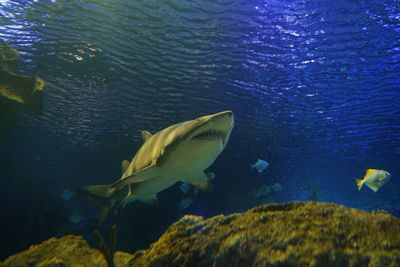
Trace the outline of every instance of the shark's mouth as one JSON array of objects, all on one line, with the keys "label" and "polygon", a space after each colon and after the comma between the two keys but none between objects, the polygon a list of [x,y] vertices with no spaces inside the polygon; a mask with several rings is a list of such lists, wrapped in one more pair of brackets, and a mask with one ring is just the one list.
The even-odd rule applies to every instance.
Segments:
[{"label": "shark's mouth", "polygon": [[226,134],[225,132],[220,130],[215,130],[211,129],[202,132],[192,137],[191,140],[210,140],[208,141],[217,140],[224,140],[226,136]]}]

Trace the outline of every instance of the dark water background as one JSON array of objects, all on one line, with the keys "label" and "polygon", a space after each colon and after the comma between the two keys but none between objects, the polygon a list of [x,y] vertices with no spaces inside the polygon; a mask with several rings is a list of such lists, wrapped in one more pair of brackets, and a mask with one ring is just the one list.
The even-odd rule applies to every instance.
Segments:
[{"label": "dark water background", "polygon": [[[0,214],[1,258],[52,237],[70,233],[83,234],[90,242],[95,224],[96,209],[81,199],[62,200],[59,195],[64,189],[94,184],[108,184],[119,178],[121,161],[132,157],[141,144],[140,129],[155,132],[172,124],[227,109],[234,110],[236,123],[228,146],[210,169],[216,173],[213,193],[199,193],[187,211],[179,212],[175,204],[183,197],[177,186],[159,193],[159,207],[152,207],[139,203],[130,204],[119,217],[110,219],[100,228],[106,234],[112,223],[119,223],[119,250],[130,251],[146,247],[158,238],[168,225],[186,213],[208,216],[245,210],[262,202],[249,196],[249,192],[261,184],[281,183],[282,190],[270,196],[269,201],[282,202],[310,199],[333,202],[365,210],[384,209],[400,217],[400,2],[391,0],[359,1],[328,0],[278,1],[162,1],[94,0],[14,1],[0,0],[0,38],[21,52],[20,68],[22,74],[39,76],[47,81],[44,113],[40,117],[28,108],[12,127],[0,133]],[[367,168],[385,169],[392,173],[392,180],[375,194],[366,187],[358,193],[353,178],[362,177]],[[260,174],[248,168],[259,157],[271,163],[270,168]],[[75,213],[85,217],[80,224],[71,223],[68,218]]]}]

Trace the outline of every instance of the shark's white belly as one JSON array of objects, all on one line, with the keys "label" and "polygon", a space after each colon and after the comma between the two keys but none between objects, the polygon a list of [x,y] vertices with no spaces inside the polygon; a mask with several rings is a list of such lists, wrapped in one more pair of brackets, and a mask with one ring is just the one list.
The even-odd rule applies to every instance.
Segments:
[{"label": "shark's white belly", "polygon": [[178,177],[183,175],[185,176],[189,175],[193,175],[208,168],[215,160],[219,154],[220,154],[224,147],[221,140],[214,140],[212,141],[204,142],[188,141],[183,143],[176,149],[172,152],[168,159],[162,167],[166,173],[169,173]]},{"label": "shark's white belly", "polygon": [[178,180],[174,177],[168,176],[159,176],[155,178],[147,181],[131,185],[132,190],[132,194],[127,198],[129,198],[129,202],[139,199],[140,200],[147,199],[168,188],[175,184]]}]

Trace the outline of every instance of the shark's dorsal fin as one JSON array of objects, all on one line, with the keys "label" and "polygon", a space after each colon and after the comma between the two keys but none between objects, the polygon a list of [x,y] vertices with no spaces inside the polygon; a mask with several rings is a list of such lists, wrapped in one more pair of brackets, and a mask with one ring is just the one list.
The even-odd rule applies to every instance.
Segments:
[{"label": "shark's dorsal fin", "polygon": [[141,134],[142,136],[143,142],[145,142],[153,135],[148,131],[143,130],[142,132],[141,130]]},{"label": "shark's dorsal fin", "polygon": [[125,173],[125,172],[129,166],[129,161],[125,160],[123,160],[122,163],[122,174]]}]

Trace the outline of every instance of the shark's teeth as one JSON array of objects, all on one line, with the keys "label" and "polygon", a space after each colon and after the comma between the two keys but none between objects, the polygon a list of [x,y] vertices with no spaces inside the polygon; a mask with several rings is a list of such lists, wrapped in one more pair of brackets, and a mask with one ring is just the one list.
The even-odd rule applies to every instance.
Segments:
[{"label": "shark's teeth", "polygon": [[192,137],[192,140],[217,140],[224,139],[226,135],[224,131],[218,130],[214,130],[210,129],[200,133]]}]

